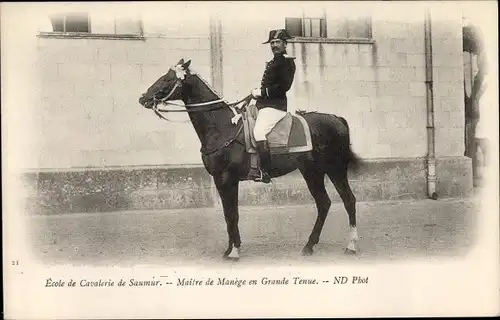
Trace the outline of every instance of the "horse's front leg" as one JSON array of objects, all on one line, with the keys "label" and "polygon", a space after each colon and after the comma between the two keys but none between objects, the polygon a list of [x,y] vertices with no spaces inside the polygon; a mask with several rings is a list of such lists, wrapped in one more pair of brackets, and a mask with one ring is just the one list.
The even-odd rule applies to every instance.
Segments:
[{"label": "horse's front leg", "polygon": [[225,171],[213,178],[222,203],[229,241],[227,250],[224,252],[223,257],[233,259],[239,259],[239,253],[241,242],[238,223],[239,223],[238,201],[239,181],[238,176],[232,175],[229,171]]}]

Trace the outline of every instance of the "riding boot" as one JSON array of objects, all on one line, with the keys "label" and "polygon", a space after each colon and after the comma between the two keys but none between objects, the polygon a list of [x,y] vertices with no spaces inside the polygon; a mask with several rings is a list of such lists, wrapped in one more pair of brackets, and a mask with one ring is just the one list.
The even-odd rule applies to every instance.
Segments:
[{"label": "riding boot", "polygon": [[257,141],[257,147],[259,155],[260,161],[260,165],[261,177],[256,179],[256,181],[260,181],[264,183],[269,183],[271,180],[270,176],[271,168],[271,160],[269,148],[268,143],[267,141]]}]

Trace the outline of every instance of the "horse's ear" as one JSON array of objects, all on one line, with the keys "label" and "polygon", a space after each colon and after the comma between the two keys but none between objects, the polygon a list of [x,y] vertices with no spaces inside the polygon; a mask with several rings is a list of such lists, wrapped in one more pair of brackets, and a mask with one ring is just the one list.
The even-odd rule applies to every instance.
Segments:
[{"label": "horse's ear", "polygon": [[185,63],[182,64],[184,65],[182,65],[185,70],[187,70],[189,67],[191,63],[191,60],[189,60]]},{"label": "horse's ear", "polygon": [[179,65],[183,65],[184,63],[184,59],[183,58],[176,64]]}]

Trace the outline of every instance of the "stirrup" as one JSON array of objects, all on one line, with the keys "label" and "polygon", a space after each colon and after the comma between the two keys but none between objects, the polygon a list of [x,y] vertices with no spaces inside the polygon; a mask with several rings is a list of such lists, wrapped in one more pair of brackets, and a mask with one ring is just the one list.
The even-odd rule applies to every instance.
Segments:
[{"label": "stirrup", "polygon": [[271,178],[268,174],[264,172],[260,169],[259,168],[260,173],[260,177],[258,177],[254,178],[254,181],[257,182],[269,183],[271,182]]}]

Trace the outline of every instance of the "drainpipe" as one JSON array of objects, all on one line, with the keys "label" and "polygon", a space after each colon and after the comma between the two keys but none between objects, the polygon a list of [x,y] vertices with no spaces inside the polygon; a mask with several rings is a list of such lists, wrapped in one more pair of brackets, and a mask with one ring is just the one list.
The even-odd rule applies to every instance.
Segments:
[{"label": "drainpipe", "polygon": [[425,48],[426,81],[425,79],[426,89],[427,123],[428,151],[426,160],[427,168],[427,190],[429,198],[436,200],[438,197],[436,190],[436,169],[435,146],[434,108],[433,102],[433,85],[432,44],[431,18],[428,10],[427,9],[425,17],[425,37],[424,35]]},{"label": "drainpipe", "polygon": [[212,84],[216,92],[223,95],[223,54],[222,27],[222,22],[218,16],[211,16],[209,28],[210,28],[210,39],[211,61],[211,70]]}]

